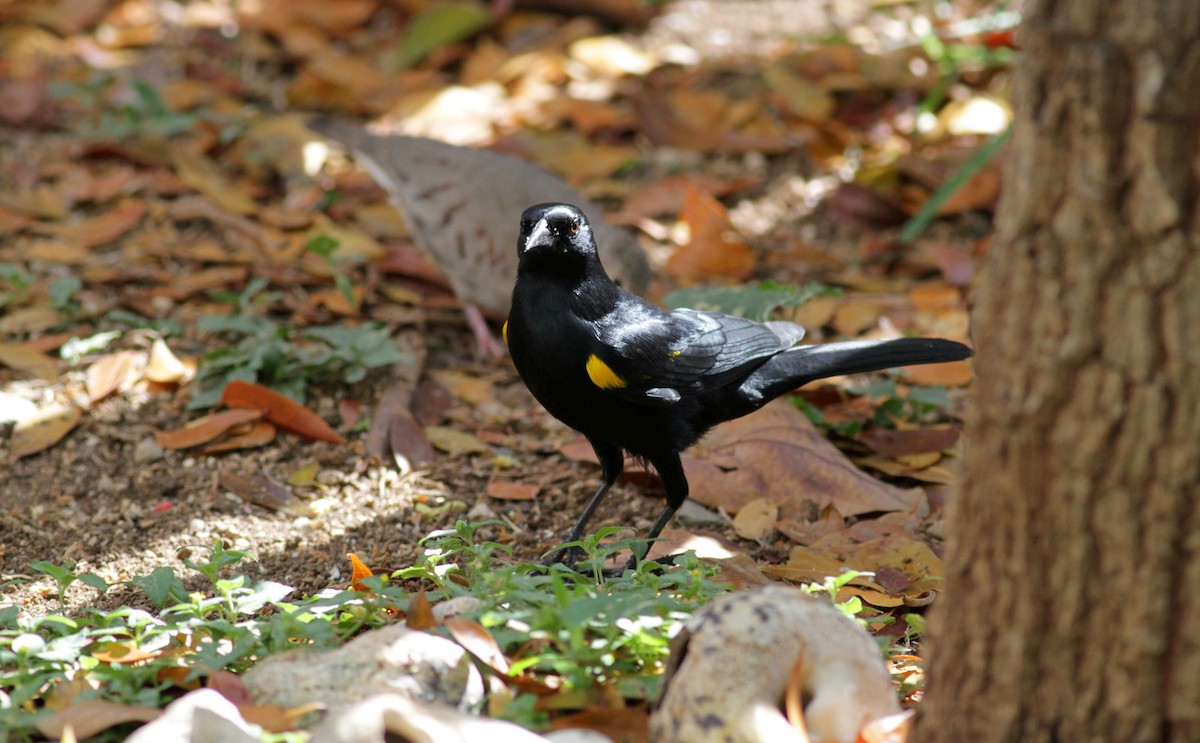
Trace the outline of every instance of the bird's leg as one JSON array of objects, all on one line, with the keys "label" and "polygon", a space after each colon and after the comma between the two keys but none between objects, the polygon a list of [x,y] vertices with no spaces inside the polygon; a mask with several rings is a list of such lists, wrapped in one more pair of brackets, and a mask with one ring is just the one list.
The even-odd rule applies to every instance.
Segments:
[{"label": "bird's leg", "polygon": [[626,565],[626,569],[634,569],[639,559],[646,559],[652,540],[656,539],[688,497],[689,487],[681,461],[677,453],[670,453],[659,457],[649,458],[663,483],[666,493],[666,505],[648,532],[645,550],[639,554],[635,553]]},{"label": "bird's leg", "polygon": [[[599,504],[623,471],[624,463],[624,456],[621,449],[613,445],[589,439],[602,467],[602,483],[590,500],[569,533],[566,542],[574,542],[580,540],[588,523]],[[560,549],[542,563],[547,565],[562,561],[572,566],[581,553],[578,547]]]},{"label": "bird's leg", "polygon": [[506,348],[496,340],[479,308],[472,304],[464,304],[463,310],[467,323],[475,337],[479,354],[485,359],[497,359],[505,356]]}]

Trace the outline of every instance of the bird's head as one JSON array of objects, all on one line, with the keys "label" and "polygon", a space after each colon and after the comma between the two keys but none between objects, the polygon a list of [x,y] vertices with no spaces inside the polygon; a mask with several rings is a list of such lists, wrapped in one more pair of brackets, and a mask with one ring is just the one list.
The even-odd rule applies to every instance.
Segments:
[{"label": "bird's head", "polygon": [[587,219],[581,210],[572,205],[559,203],[545,203],[530,207],[522,213],[518,243],[518,253],[522,261],[535,256],[546,257],[557,255],[573,260],[597,255],[596,245]]}]

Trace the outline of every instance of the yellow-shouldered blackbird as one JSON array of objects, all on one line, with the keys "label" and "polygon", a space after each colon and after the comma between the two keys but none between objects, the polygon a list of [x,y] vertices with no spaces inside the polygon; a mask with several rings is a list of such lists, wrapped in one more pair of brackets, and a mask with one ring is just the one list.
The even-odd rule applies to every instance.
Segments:
[{"label": "yellow-shouldered blackbird", "polygon": [[773,399],[814,379],[908,365],[961,360],[973,353],[966,345],[944,339],[910,338],[797,346],[804,328],[790,322],[758,322],[724,314],[687,309],[665,310],[613,284],[601,264],[589,224],[582,211],[568,204],[538,204],[522,213],[518,243],[519,265],[505,337],[517,371],[536,399],[556,418],[582,433],[592,445],[602,467],[603,481],[574,526],[567,541],[577,541],[598,504],[622,472],[625,451],[652,464],[666,489],[666,504],[647,536],[655,539],[688,496],[688,485],[679,455],[714,425],[748,414]]}]

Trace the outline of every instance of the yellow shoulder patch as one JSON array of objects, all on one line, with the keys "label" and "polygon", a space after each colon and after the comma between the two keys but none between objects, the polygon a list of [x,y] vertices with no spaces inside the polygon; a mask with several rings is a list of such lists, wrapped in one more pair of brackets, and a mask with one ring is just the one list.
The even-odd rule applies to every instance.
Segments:
[{"label": "yellow shoulder patch", "polygon": [[602,360],[594,354],[589,356],[586,365],[586,371],[593,384],[602,389],[622,388],[626,386],[626,381],[618,375]]},{"label": "yellow shoulder patch", "polygon": [[507,335],[508,321],[506,320],[502,326],[502,337],[505,344],[507,345],[508,343]]}]

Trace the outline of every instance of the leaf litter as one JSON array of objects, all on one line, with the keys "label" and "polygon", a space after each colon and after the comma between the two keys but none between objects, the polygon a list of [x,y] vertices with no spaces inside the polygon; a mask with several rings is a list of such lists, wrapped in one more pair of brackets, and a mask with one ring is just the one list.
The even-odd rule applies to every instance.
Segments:
[{"label": "leaf litter", "polygon": [[[347,582],[336,567],[346,552],[380,551],[393,566],[412,563],[420,537],[484,503],[509,523],[486,532],[530,560],[559,540],[599,477],[596,467],[557,454],[573,435],[539,411],[509,369],[476,361],[431,268],[403,268],[411,283],[379,277],[412,249],[402,221],[367,177],[329,161],[319,173],[305,165],[311,139],[292,114],[280,115],[262,101],[285,101],[292,110],[318,105],[349,115],[394,113],[407,128],[515,150],[569,176],[635,224],[670,283],[738,283],[770,266],[773,279],[803,285],[792,272],[803,263],[828,284],[858,291],[773,311],[805,322],[813,341],[886,332],[966,335],[963,287],[986,240],[947,219],[906,252],[879,231],[910,217],[994,129],[988,91],[946,113],[921,143],[922,157],[897,158],[893,147],[916,138],[876,95],[925,94],[932,80],[911,74],[913,55],[825,45],[774,60],[760,76],[754,66],[717,55],[671,70],[660,44],[610,36],[593,20],[525,16],[460,24],[439,47],[396,53],[395,34],[372,18],[379,3],[299,2],[270,15],[211,7],[180,28],[189,43],[153,42],[159,11],[62,2],[10,11],[16,106],[2,115],[16,129],[0,153],[10,163],[0,203],[0,262],[29,272],[0,274],[3,392],[29,404],[3,445],[22,492],[0,487],[0,558],[5,576],[22,573],[28,563],[54,554],[114,577],[144,573],[212,537],[256,550],[261,574],[310,591]],[[859,438],[836,431],[835,405],[825,404],[820,432],[787,403],[714,432],[688,459],[697,500],[735,517],[731,525],[678,529],[671,544],[702,544],[737,585],[750,585],[771,570],[788,579],[821,577],[793,551],[805,547],[832,567],[874,568],[878,577],[848,586],[881,612],[918,605],[937,566],[929,502],[915,483],[955,481],[952,427],[872,428],[875,402],[862,402],[844,421],[867,427]],[[452,399],[428,406],[424,393],[395,400],[392,436],[422,469],[402,474],[364,456],[359,432],[331,426],[348,396],[375,412],[387,386],[379,371],[347,384],[327,380],[311,386],[304,404],[238,379],[224,401],[302,437],[276,437],[263,420],[244,420],[216,435],[177,450],[155,434],[187,431],[192,360],[221,347],[221,338],[194,333],[195,320],[241,308],[308,325],[371,320],[420,332],[421,357]],[[131,314],[155,330],[138,330],[84,367],[69,366],[36,347],[54,335],[85,337]],[[647,489],[623,481],[596,518],[644,529],[658,508]],[[994,162],[937,211],[967,221],[992,209],[1001,161]],[[172,58],[182,77],[135,82],[119,74],[91,83],[93,69],[144,58],[149,48]],[[821,168],[838,168],[851,145],[866,154],[859,178],[834,188],[825,212],[817,209]],[[945,384],[958,406],[971,369],[964,365],[906,371],[905,384]],[[16,583],[2,598],[35,615],[51,609],[44,583]],[[232,72],[213,60],[234,57],[281,71],[277,80]],[[66,61],[54,68],[16,42],[33,38]],[[889,516],[901,517],[892,535],[853,541]],[[66,591],[72,608],[97,603],[91,590],[77,583]],[[893,485],[868,477],[850,459],[898,478]],[[322,235],[337,243],[326,258],[307,250]],[[988,73],[967,71],[959,85],[988,86]],[[72,47],[100,28],[108,34],[103,45]],[[835,380],[828,388],[847,401],[852,380]],[[83,279],[79,287],[53,288],[66,271]],[[64,95],[35,95],[48,75]],[[231,40],[215,32],[232,21],[245,31]],[[266,293],[240,294],[253,279],[266,279]],[[635,145],[634,133],[668,150]],[[862,561],[829,561],[830,550]],[[313,474],[283,486],[301,468]]]}]

